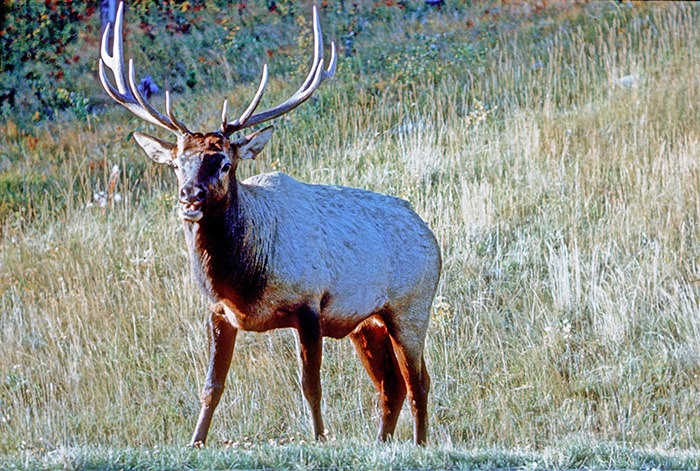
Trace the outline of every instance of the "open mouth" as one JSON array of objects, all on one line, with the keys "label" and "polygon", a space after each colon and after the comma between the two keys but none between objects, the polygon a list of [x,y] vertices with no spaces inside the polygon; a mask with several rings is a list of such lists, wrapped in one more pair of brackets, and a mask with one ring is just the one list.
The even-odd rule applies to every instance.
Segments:
[{"label": "open mouth", "polygon": [[179,214],[182,219],[187,221],[194,222],[198,221],[202,218],[203,214],[201,209],[201,204],[190,204],[184,203],[181,204]]}]

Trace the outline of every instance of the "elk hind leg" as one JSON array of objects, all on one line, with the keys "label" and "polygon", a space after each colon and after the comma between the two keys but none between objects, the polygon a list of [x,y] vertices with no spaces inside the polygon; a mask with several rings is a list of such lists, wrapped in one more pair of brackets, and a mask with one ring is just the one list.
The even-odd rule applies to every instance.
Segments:
[{"label": "elk hind leg", "polygon": [[[425,329],[418,331],[398,325],[394,319],[388,319],[387,326],[393,345],[399,368],[407,386],[411,411],[414,418],[414,444],[423,445],[427,442],[428,422],[427,402],[430,385],[430,379],[423,356],[425,333]],[[427,328],[427,318],[425,324]]]},{"label": "elk hind leg", "polygon": [[190,445],[195,447],[204,445],[214,412],[219,402],[225,386],[226,377],[229,370],[237,334],[237,329],[229,323],[225,316],[223,305],[217,304],[212,307],[212,311],[209,320],[209,333],[210,357],[206,380],[201,397],[201,408],[198,420]]},{"label": "elk hind leg", "polygon": [[371,318],[358,326],[350,335],[359,358],[374,384],[379,394],[379,404],[381,415],[380,424],[377,439],[384,442],[393,435],[396,425],[406,394],[406,387],[400,371],[397,359],[394,354],[391,339],[385,326],[379,319]]}]

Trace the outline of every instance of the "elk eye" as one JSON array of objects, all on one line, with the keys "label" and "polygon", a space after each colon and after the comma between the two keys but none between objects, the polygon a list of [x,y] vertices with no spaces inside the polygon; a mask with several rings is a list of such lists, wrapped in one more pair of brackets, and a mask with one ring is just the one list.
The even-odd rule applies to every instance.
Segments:
[{"label": "elk eye", "polygon": [[222,167],[221,171],[224,173],[230,172],[229,171],[231,167],[231,164],[229,163],[225,163]]}]

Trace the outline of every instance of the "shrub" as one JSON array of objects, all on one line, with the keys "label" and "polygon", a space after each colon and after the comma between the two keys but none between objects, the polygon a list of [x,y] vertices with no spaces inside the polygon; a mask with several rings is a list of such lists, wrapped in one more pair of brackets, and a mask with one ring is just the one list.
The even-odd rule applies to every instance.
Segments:
[{"label": "shrub", "polygon": [[10,0],[6,3],[0,26],[0,69],[3,79],[0,89],[0,95],[4,98],[0,104],[3,108],[16,106],[16,99],[32,101],[30,107],[34,109],[36,118],[48,116],[59,110],[74,107],[84,107],[86,102],[66,89],[67,68],[81,62],[84,58],[69,47],[77,41],[82,23],[92,16],[96,8],[96,1],[48,0],[42,2]]}]

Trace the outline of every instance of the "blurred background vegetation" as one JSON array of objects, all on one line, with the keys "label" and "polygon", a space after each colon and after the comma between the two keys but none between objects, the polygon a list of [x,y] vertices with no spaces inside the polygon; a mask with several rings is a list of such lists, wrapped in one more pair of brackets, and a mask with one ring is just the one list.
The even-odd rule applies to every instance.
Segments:
[{"label": "blurred background vegetation", "polygon": [[[560,31],[571,31],[594,18],[625,23],[639,14],[630,3],[612,3],[590,8],[587,4],[556,1],[415,1],[325,0],[319,3],[326,43],[333,39],[339,48],[340,73],[334,83],[335,93],[343,93],[349,102],[363,104],[381,97],[404,96],[419,109],[431,107],[429,91],[440,83],[458,77],[461,83],[454,88],[454,101],[467,97],[471,104],[478,103],[472,85],[486,76],[497,59],[490,55],[499,37],[506,36],[526,45],[531,54],[524,66],[536,71],[548,65],[552,36]],[[266,0],[233,1],[229,0],[137,0],[127,3],[124,30],[126,58],[134,57],[138,80],[149,77],[159,90],[151,99],[161,105],[166,88],[174,94],[177,114],[194,118],[196,125],[213,130],[223,98],[244,107],[259,79],[263,61],[268,63],[273,89],[305,76],[311,47],[310,2]],[[54,204],[62,208],[64,196],[55,190],[67,184],[58,174],[57,186],[47,183],[48,167],[63,163],[62,154],[52,154],[33,163],[25,151],[42,147],[43,134],[66,122],[83,123],[90,130],[118,108],[102,89],[97,74],[100,38],[100,1],[10,0],[3,3],[0,18],[0,127],[0,144],[16,144],[2,147],[0,166],[0,222],[12,214],[32,215],[36,195],[52,191]],[[513,96],[493,95],[488,106],[495,108],[507,101],[530,96],[526,89]],[[92,178],[102,178],[102,152],[85,156],[91,168],[98,168]],[[576,102],[576,91],[568,90],[555,99]],[[146,162],[136,161],[132,170],[139,176]],[[319,110],[306,107],[298,112],[301,118]],[[230,96],[243,85],[244,96]]]},{"label": "blurred background vegetation", "polygon": [[[583,3],[510,1],[506,2],[324,0],[320,4],[325,36],[337,42],[347,76],[366,78],[363,84],[380,93],[393,83],[410,84],[419,89],[426,89],[449,73],[474,71],[484,64],[480,59],[493,46],[496,35],[503,31],[527,35],[535,41],[558,29],[569,29],[582,19]],[[290,0],[251,0],[240,2],[228,0],[136,0],[127,3],[125,29],[128,57],[134,57],[140,76],[151,75],[161,88],[177,94],[227,89],[235,84],[255,81],[259,77],[261,61],[268,61],[273,78],[292,74],[306,67],[310,3]],[[46,119],[64,119],[66,113],[82,120],[111,106],[96,77],[100,29],[99,1],[47,0],[43,1],[11,0],[4,2],[0,20],[1,115],[4,120],[11,119],[24,128]],[[605,14],[616,15],[630,9],[629,4],[607,5]],[[451,20],[449,25],[439,25],[440,20]]]}]

